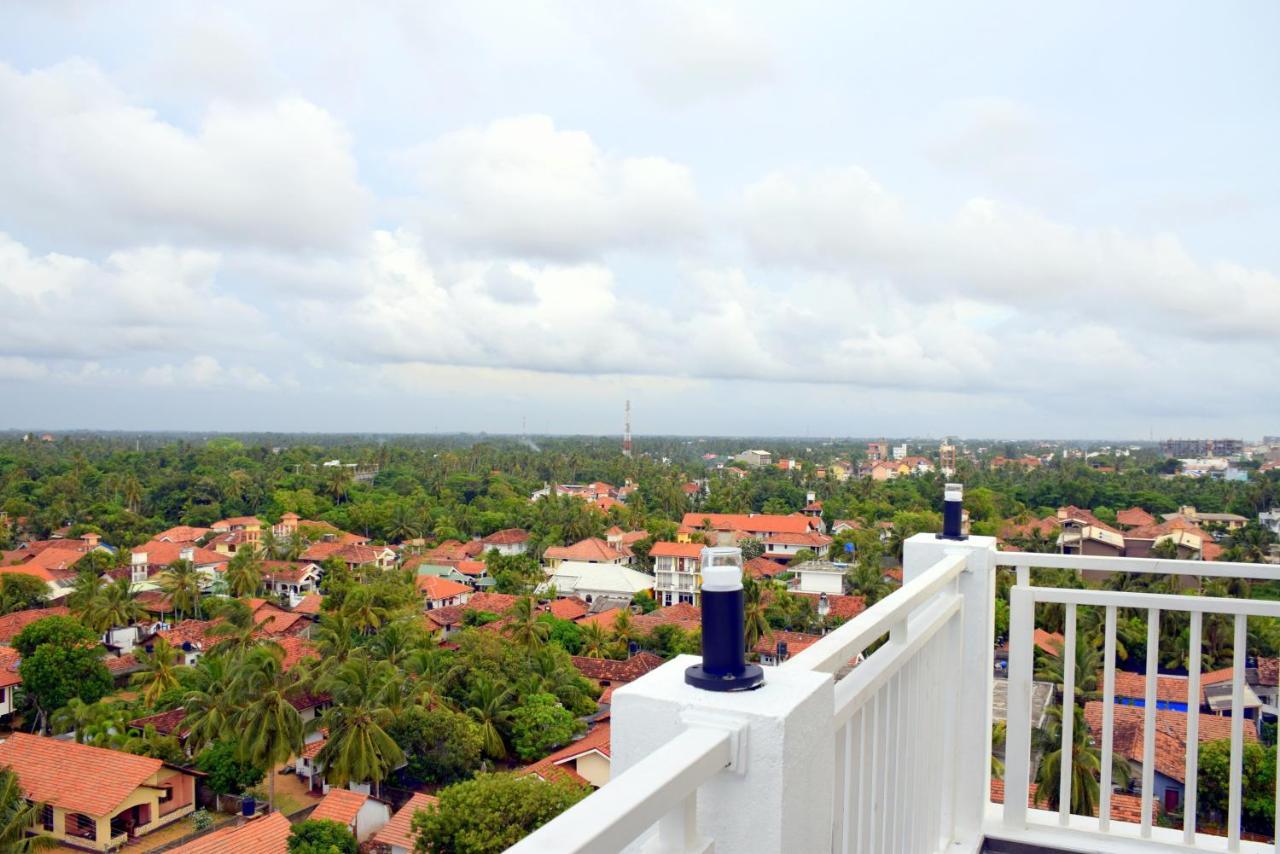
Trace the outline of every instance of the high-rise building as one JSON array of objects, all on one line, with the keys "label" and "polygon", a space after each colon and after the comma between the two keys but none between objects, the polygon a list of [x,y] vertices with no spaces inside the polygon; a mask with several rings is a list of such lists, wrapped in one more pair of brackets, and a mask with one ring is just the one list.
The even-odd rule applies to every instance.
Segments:
[{"label": "high-rise building", "polygon": [[1234,456],[1243,453],[1244,445],[1243,441],[1239,439],[1224,439],[1166,439],[1162,444],[1162,449],[1165,455],[1169,457],[1182,459],[1189,458],[1205,458]]},{"label": "high-rise building", "polygon": [[947,442],[943,442],[939,447],[939,469],[944,475],[949,477],[954,475],[956,470],[956,446]]}]

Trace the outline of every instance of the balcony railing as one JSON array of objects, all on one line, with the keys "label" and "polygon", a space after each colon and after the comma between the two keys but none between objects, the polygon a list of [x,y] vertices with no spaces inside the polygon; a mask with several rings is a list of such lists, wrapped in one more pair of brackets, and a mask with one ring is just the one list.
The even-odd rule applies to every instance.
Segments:
[{"label": "balcony railing", "polygon": [[[1038,587],[1031,585],[1031,568],[1256,579],[1274,578],[1272,568],[1255,565],[997,552],[992,538],[975,537],[959,543],[919,534],[906,544],[903,587],[777,668],[767,668],[764,687],[744,693],[712,693],[684,685],[683,670],[695,657],[683,656],[613,693],[612,781],[510,850],[517,852],[839,852],[978,852],[989,843],[1008,842],[1069,851],[1276,851],[1276,846],[1241,839],[1242,765],[1244,715],[1232,714],[1229,801],[1226,836],[1198,832],[1195,817],[1198,714],[1188,713],[1186,828],[1157,827],[1153,785],[1159,613],[1178,610],[1190,614],[1190,649],[1199,649],[1204,614],[1233,617],[1232,711],[1243,709],[1247,618],[1280,616],[1280,603],[1256,600]],[[1029,807],[1033,761],[1031,729],[1036,604],[1061,605],[1065,612],[1065,649],[1074,650],[1080,607],[1104,611],[1105,662],[1099,817],[1070,814],[1070,800],[1055,812]],[[1121,822],[1111,816],[1111,767],[1117,614],[1122,608],[1146,611],[1148,623],[1140,822]],[[991,803],[991,740],[996,572],[999,567],[1013,568],[1004,803]],[[1199,695],[1199,655],[1190,655],[1189,706],[1194,713]],[[1074,668],[1067,666],[1061,696],[1074,697]],[[1069,749],[1060,770],[1065,792],[1073,775]],[[1064,715],[1063,745],[1072,745],[1074,716]]]}]

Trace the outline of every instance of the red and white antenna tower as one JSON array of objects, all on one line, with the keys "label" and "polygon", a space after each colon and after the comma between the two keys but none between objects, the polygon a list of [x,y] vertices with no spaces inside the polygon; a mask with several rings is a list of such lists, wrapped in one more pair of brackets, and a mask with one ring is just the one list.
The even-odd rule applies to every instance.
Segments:
[{"label": "red and white antenna tower", "polygon": [[622,450],[624,457],[632,457],[632,439],[630,409],[630,401],[627,399],[625,407],[625,414],[624,433],[622,446]]}]

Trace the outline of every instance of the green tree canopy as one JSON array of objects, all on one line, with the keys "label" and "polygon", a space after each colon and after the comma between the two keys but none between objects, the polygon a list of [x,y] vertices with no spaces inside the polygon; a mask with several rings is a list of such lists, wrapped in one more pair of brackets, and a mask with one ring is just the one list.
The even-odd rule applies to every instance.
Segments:
[{"label": "green tree canopy", "polygon": [[412,823],[417,839],[416,852],[450,852],[454,854],[498,854],[585,797],[590,790],[570,783],[546,783],[532,776],[517,777],[510,774],[482,774],[471,780],[448,787],[439,792],[439,804],[416,814]]},{"label": "green tree canopy", "polygon": [[287,843],[289,854],[357,854],[357,840],[347,827],[336,821],[328,819],[309,819],[292,826]]}]

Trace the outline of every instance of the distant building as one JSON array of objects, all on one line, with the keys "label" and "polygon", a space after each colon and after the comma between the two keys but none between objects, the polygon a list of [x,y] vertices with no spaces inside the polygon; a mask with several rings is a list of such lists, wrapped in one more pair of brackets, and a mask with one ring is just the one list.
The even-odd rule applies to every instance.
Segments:
[{"label": "distant building", "polygon": [[955,474],[956,468],[956,446],[945,442],[939,446],[939,467],[942,474],[949,477]]},{"label": "distant building", "polygon": [[891,451],[888,442],[868,442],[866,452],[866,459],[871,462],[882,461],[889,460]]},{"label": "distant building", "polygon": [[1162,450],[1167,457],[1176,458],[1193,458],[1226,457],[1240,455],[1244,449],[1244,442],[1240,439],[1227,439],[1166,439],[1162,444]]},{"label": "distant building", "polygon": [[893,446],[891,454],[893,460],[900,460],[904,458],[908,455],[908,444],[903,444],[901,445]]},{"label": "distant building", "polygon": [[667,606],[682,603],[700,606],[700,559],[703,546],[696,543],[658,542],[653,545],[649,553],[654,565],[654,593],[659,606]]},{"label": "distant building", "polygon": [[734,459],[751,467],[762,467],[771,465],[772,461],[772,454],[766,450],[753,449],[740,452]]}]

